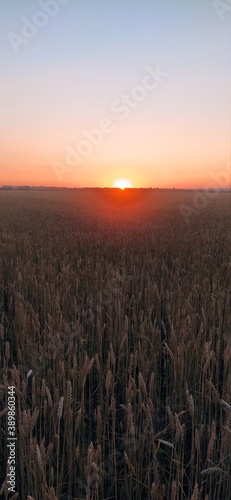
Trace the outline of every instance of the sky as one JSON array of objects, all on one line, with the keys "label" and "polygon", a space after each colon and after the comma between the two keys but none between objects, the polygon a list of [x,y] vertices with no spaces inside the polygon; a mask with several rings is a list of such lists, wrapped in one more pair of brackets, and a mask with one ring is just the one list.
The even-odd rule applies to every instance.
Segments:
[{"label": "sky", "polygon": [[230,85],[231,69],[231,5],[229,1],[195,0],[37,0],[3,0],[0,4],[0,63],[1,69],[0,92],[1,103],[0,138],[0,185],[33,185],[77,187],[111,187],[118,178],[127,178],[133,187],[165,187],[186,188],[229,187],[227,172],[230,165],[231,99]]}]

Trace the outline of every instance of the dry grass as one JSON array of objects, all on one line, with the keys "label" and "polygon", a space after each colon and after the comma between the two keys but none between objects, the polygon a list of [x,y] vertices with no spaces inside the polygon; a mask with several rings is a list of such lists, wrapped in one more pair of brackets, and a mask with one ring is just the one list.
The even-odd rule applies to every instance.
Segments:
[{"label": "dry grass", "polygon": [[133,211],[132,200],[121,202],[122,212],[106,196],[99,207],[99,194],[75,193],[6,193],[0,192],[0,306],[1,310],[0,325],[1,386],[0,390],[1,462],[1,498],[6,499],[7,416],[6,401],[8,385],[15,385],[17,398],[17,489],[20,499],[49,500],[93,499],[227,500],[231,490],[231,369],[230,329],[231,319],[231,244],[230,195],[225,193],[214,200],[186,225],[176,205],[190,194],[164,193],[164,199],[149,198],[144,210],[139,198]]}]

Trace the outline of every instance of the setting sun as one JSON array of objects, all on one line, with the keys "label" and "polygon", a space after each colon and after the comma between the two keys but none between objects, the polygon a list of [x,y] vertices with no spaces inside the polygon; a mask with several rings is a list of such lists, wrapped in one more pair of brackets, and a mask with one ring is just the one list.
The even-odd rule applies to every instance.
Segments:
[{"label": "setting sun", "polygon": [[124,190],[126,188],[132,188],[132,184],[130,180],[128,179],[122,178],[118,178],[120,179],[115,180],[113,184],[113,187],[117,188],[121,188],[119,189]]}]

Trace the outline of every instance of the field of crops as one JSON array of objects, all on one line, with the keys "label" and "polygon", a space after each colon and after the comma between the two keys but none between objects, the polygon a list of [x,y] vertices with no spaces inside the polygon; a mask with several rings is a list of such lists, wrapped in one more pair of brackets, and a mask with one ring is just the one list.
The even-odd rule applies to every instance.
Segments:
[{"label": "field of crops", "polygon": [[[193,192],[159,191],[76,190],[63,192],[0,192],[0,361],[1,373],[0,400],[0,451],[0,499],[41,500],[152,500],[229,500],[231,488],[231,243],[230,193],[223,193],[210,199],[204,208],[194,209],[184,217],[180,203],[192,207]],[[7,397],[8,386],[14,386],[16,397],[16,494],[8,494]]]}]

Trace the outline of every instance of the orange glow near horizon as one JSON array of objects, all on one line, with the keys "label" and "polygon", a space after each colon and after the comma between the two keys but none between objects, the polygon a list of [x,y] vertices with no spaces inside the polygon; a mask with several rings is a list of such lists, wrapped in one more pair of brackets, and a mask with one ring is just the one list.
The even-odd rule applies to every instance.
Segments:
[{"label": "orange glow near horizon", "polygon": [[102,187],[113,187],[122,190],[133,188],[149,188],[151,187],[184,189],[225,188],[230,188],[230,162],[225,161],[221,162],[214,162],[203,167],[202,164],[187,165],[185,169],[181,166],[161,166],[143,165],[141,170],[138,166],[127,165],[126,172],[127,177],[123,177],[124,171],[124,166],[112,164],[107,167],[104,165],[86,165],[85,169],[73,169],[69,174],[65,175],[61,182],[56,177],[49,163],[43,166],[39,161],[23,162],[21,158],[15,165],[5,164],[3,169],[0,165],[0,186],[5,185],[10,185],[15,186],[19,185],[42,186],[48,187],[51,186],[73,188]]}]

